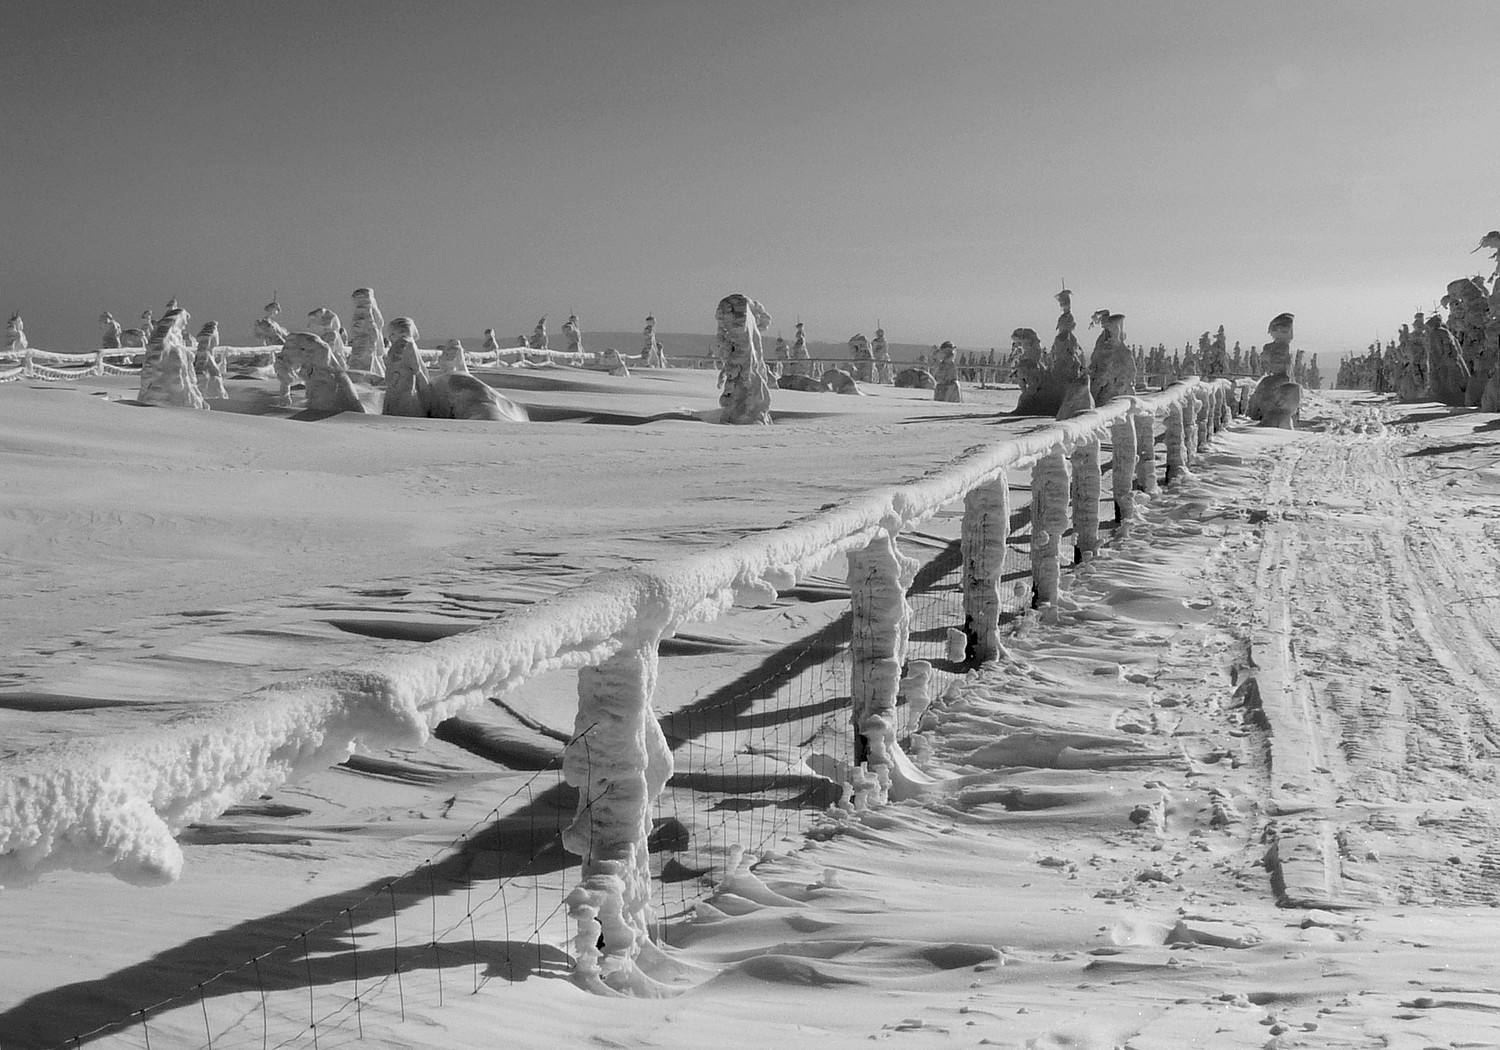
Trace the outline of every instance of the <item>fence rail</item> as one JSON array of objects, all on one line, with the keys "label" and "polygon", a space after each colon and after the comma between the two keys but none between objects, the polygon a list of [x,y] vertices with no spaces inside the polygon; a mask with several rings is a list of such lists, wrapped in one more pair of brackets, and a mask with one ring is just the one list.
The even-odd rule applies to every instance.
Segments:
[{"label": "fence rail", "polygon": [[[70,741],[14,756],[0,776],[0,883],[23,883],[55,867],[104,870],[147,884],[175,878],[183,859],[174,835],[236,801],[340,761],[353,749],[418,744],[443,720],[549,670],[574,669],[579,679],[575,728],[554,770],[544,819],[534,796],[520,818],[496,808],[495,884],[548,852],[547,875],[562,872],[561,852],[579,858],[576,883],[533,892],[528,942],[596,990],[647,992],[652,982],[638,964],[671,908],[684,909],[749,848],[759,848],[832,801],[864,808],[921,788],[908,778],[901,746],[933,698],[937,667],[955,671],[996,657],[1002,616],[1018,611],[1017,578],[1029,576],[1028,605],[1054,602],[1063,566],[1094,555],[1101,519],[1135,517],[1134,492],[1158,486],[1157,422],[1163,423],[1167,484],[1188,471],[1231,414],[1231,383],[1193,379],[969,451],[918,480],[870,492],[781,527],[671,562],[610,573],[473,630],[351,668],[313,674],[221,703],[211,712],[101,743]],[[764,605],[840,556],[846,564],[847,612],[739,688],[757,703],[749,731],[711,704],[657,717],[652,704],[662,644],[688,624],[713,619],[737,604]],[[468,960],[476,975],[510,971],[497,958],[524,923],[483,941],[475,925],[512,900],[503,892],[439,920],[438,899],[473,893],[478,869],[470,832],[453,855],[401,878],[433,877],[430,957]],[[334,1013],[359,1025],[376,973],[334,945],[336,979],[319,978],[306,934],[299,959],[307,965],[308,1024],[285,1038],[316,1043],[320,1015],[313,989],[343,984]],[[911,551],[937,542],[916,527],[961,503],[960,532],[922,567]],[[381,883],[363,900],[336,910],[320,929],[349,926],[349,943],[372,922]],[[409,946],[396,934],[380,989],[400,991]],[[749,784],[762,796],[757,807],[702,807],[696,797],[742,795]],[[145,1005],[107,1030],[140,1029],[144,1044],[153,1007]],[[1031,469],[1027,507],[1016,507],[1009,472]],[[216,1043],[206,989],[223,974],[198,985],[208,1046]],[[518,819],[530,819],[528,836],[505,835]],[[439,870],[450,882],[445,894],[435,888]]]},{"label": "fence rail", "polygon": [[[48,372],[64,372],[69,377],[101,374],[100,368],[140,367],[130,363],[147,352],[145,347],[102,348],[82,353],[51,352],[28,348],[22,351],[0,350],[0,365],[11,365],[0,371],[0,378],[13,374],[49,378]],[[464,350],[465,361],[471,365],[523,362],[536,363],[559,361],[576,364],[597,364],[602,360],[598,354],[590,351],[572,352],[522,347],[509,347],[496,350]],[[221,363],[244,363],[276,353],[277,345],[247,347],[219,346],[213,352]],[[441,349],[425,349],[418,351],[427,363],[438,361]]]}]

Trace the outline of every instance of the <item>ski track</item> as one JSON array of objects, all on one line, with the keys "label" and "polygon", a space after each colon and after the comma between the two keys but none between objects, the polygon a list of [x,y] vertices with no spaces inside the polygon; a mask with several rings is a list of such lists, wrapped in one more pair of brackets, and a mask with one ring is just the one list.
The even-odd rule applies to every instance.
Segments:
[{"label": "ski track", "polygon": [[1303,753],[1291,754],[1271,741],[1273,781],[1287,772],[1307,775],[1310,781],[1272,784],[1307,807],[1272,805],[1274,831],[1287,841],[1310,837],[1323,859],[1329,902],[1500,906],[1500,788],[1496,776],[1500,726],[1494,703],[1500,687],[1500,569],[1495,522],[1482,511],[1434,518],[1429,493],[1452,483],[1452,467],[1422,447],[1412,428],[1380,426],[1283,446],[1270,462],[1260,523],[1261,559],[1226,560],[1227,586],[1241,594],[1256,587],[1263,606],[1250,634],[1282,615],[1290,630],[1286,709],[1301,726],[1271,725]]}]

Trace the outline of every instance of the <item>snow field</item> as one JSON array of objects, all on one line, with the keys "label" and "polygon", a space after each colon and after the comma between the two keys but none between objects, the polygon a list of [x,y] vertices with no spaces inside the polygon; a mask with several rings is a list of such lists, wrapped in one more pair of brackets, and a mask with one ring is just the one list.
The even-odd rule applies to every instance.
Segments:
[{"label": "snow field", "polygon": [[[22,753],[0,779],[0,845],[5,883],[19,885],[52,868],[107,870],[128,881],[159,882],[179,876],[183,857],[173,836],[241,800],[335,762],[352,750],[422,742],[438,721],[549,670],[609,665],[623,653],[647,651],[691,622],[711,620],[734,604],[761,604],[807,577],[831,558],[885,542],[1012,468],[1025,467],[1060,449],[1096,441],[1127,416],[1157,415],[1195,394],[1198,384],[1186,384],[1158,394],[1113,405],[987,448],[976,448],[917,482],[878,491],[784,527],[671,563],[610,575],[500,618],[485,627],[357,668],[313,674],[224,703],[213,715],[182,718],[153,733],[65,744]],[[640,871],[652,795],[665,783],[659,749],[647,740],[643,749],[589,747],[589,765],[610,754],[600,768],[577,772],[577,746],[572,746],[570,781],[602,784],[601,793],[583,792],[579,811],[594,824],[589,836],[611,835],[625,852],[576,901],[579,929],[602,914],[615,914],[631,934],[606,940],[606,959],[588,960],[589,937],[580,932],[581,966],[616,975],[619,987],[642,990],[632,961],[649,941],[649,890],[630,890],[628,874]],[[634,689],[593,691],[625,703],[620,716],[650,735],[650,674]],[[645,777],[638,802],[599,821],[595,802],[613,786]],[[870,725],[883,743],[893,746],[897,728],[877,716]],[[889,763],[876,761],[877,801],[888,787]],[[580,711],[584,739],[602,720]]]}]

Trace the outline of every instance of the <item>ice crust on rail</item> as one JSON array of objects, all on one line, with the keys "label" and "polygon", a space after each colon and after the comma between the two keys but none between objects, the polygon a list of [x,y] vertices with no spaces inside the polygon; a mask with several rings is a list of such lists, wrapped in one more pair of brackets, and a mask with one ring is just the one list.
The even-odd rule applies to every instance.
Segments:
[{"label": "ice crust on rail", "polygon": [[879,489],[779,528],[653,567],[609,573],[531,606],[506,613],[485,626],[401,653],[379,656],[357,667],[312,674],[208,706],[133,733],[68,741],[19,753],[0,772],[0,886],[25,885],[47,870],[107,871],[131,883],[158,884],[177,878],[184,858],[173,836],[192,823],[210,818],[238,802],[337,762],[353,750],[422,743],[436,724],[468,707],[513,689],[534,674],[601,664],[625,649],[652,644],[690,622],[712,620],[734,604],[765,604],[838,554],[864,548],[882,532],[895,535],[1013,468],[1029,466],[1052,450],[1107,436],[1111,425],[1135,412],[1156,414],[1194,394],[1196,379],[1161,393],[1117,400],[1067,421],[1045,423],[1030,433],[969,450],[948,465],[910,483]]}]

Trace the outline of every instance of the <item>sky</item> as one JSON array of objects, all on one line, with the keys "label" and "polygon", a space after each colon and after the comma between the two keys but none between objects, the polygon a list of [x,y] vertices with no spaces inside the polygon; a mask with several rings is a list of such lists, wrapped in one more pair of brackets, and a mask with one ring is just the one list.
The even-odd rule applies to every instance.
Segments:
[{"label": "sky", "polygon": [[1450,279],[1490,269],[1471,249],[1500,222],[1491,108],[1500,96],[1500,29],[1492,2],[1003,2],[999,0],[398,2],[371,0],[202,2],[0,0],[0,309],[20,311],[33,347],[93,350],[101,310],[125,322],[176,297],[198,322],[216,318],[229,344],[246,344],[259,309],[275,292],[295,329],[308,310],[329,305],[348,321],[353,288],[373,286],[386,316],[412,315],[427,340],[494,329],[508,342],[546,315],[552,332],[573,312],[587,331],[638,330],[649,311],[665,332],[711,332],[717,300],[736,290],[762,301],[786,333],[800,316],[811,339],[840,341],[882,322],[891,341],[1006,347],[1016,326],[1051,333],[1060,281],[1068,282],[1080,320],[1101,307],[1125,314],[1129,341],[1179,347],[1223,323],[1231,343],[1260,344],[1272,315],[1296,313],[1298,347],[1356,351],[1432,305]]}]

